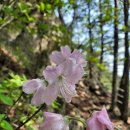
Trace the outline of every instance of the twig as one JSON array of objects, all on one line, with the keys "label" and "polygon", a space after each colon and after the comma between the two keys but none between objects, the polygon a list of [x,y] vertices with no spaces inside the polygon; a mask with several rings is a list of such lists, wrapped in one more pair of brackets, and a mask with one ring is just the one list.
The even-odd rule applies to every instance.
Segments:
[{"label": "twig", "polygon": [[23,126],[35,116],[40,110],[44,108],[45,109],[46,108],[46,104],[44,104],[33,114],[24,122],[18,126],[15,130],[18,130]]},{"label": "twig", "polygon": [[18,98],[14,103],[13,106],[20,100],[24,93],[25,92],[21,92],[20,96]]},{"label": "twig", "polygon": [[6,118],[8,114],[15,105],[21,98],[24,93],[22,92],[18,98],[13,104],[10,108],[11,109],[8,109],[7,113],[5,115],[0,121],[0,123]]}]

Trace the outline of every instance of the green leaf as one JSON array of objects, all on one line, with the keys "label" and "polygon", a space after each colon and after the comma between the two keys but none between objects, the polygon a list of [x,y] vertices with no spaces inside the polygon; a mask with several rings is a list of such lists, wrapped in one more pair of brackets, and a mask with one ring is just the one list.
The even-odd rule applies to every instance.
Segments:
[{"label": "green leaf", "polygon": [[98,63],[97,66],[99,69],[99,70],[104,71],[105,69],[105,68],[104,64]]},{"label": "green leaf", "polygon": [[122,29],[125,33],[126,31],[127,30],[125,25],[124,26],[123,24]]},{"label": "green leaf", "polygon": [[29,10],[29,6],[25,3],[19,3],[18,5],[20,9],[21,12],[23,13],[27,13]]},{"label": "green leaf", "polygon": [[10,6],[4,6],[3,9],[4,12],[9,15],[13,15],[14,13],[14,11],[12,7]]},{"label": "green leaf", "polygon": [[69,0],[69,3],[73,5],[74,3],[75,5],[75,0]]},{"label": "green leaf", "polygon": [[45,10],[45,4],[42,2],[40,2],[40,10],[43,11]]},{"label": "green leaf", "polygon": [[29,125],[28,130],[35,130],[30,126]]},{"label": "green leaf", "polygon": [[46,3],[45,8],[48,13],[51,13],[53,9],[52,5],[51,4],[47,4]]},{"label": "green leaf", "polygon": [[125,61],[126,60],[125,56],[124,58],[121,58],[120,61]]},{"label": "green leaf", "polygon": [[5,116],[5,114],[0,114],[0,121],[1,123],[1,119],[2,121]]},{"label": "green leaf", "polygon": [[52,104],[52,108],[59,110],[60,110],[61,106],[61,104],[60,104],[56,101],[55,100]]},{"label": "green leaf", "polygon": [[8,96],[0,93],[0,99],[4,104],[9,105],[13,105],[13,100]]},{"label": "green leaf", "polygon": [[40,5],[38,4],[36,4],[36,7],[39,11],[40,9]]},{"label": "green leaf", "polygon": [[5,130],[13,130],[13,127],[5,120],[3,120],[0,125],[0,127],[4,129]]},{"label": "green leaf", "polygon": [[91,62],[95,63],[99,62],[99,61],[98,57],[96,57],[90,56],[92,57],[88,57],[88,60]]},{"label": "green leaf", "polygon": [[60,0],[55,0],[54,5],[58,5],[60,2]]}]

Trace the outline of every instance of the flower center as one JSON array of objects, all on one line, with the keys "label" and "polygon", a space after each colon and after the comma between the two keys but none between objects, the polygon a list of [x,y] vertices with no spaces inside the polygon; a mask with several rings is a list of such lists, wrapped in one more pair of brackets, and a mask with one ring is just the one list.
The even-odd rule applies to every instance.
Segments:
[{"label": "flower center", "polygon": [[58,75],[58,79],[61,81],[62,81],[64,77],[62,76],[64,75],[60,75],[59,77]]}]

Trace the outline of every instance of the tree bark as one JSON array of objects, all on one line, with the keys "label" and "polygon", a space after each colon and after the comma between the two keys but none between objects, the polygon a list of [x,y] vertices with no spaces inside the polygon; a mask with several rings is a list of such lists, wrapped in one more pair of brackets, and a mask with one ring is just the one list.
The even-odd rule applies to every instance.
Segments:
[{"label": "tree bark", "polygon": [[[99,0],[99,6],[100,14],[99,18],[100,24],[101,38],[101,48],[100,59],[99,63],[100,62],[101,65],[103,62],[104,48],[104,34],[103,29],[102,16],[102,0]],[[100,82],[101,74],[100,70],[99,69],[98,75],[98,79]]]},{"label": "tree bark", "polygon": [[[124,43],[125,49],[125,59],[124,64],[123,75],[121,79],[120,85],[120,89],[122,89],[125,91],[123,92],[124,91],[119,91],[120,94],[123,95],[123,98],[119,99],[122,101],[122,104],[119,105],[121,113],[121,119],[125,122],[127,122],[128,116],[128,108],[129,92],[129,47],[128,34],[128,30],[127,30],[126,30],[125,33]],[[128,12],[128,8],[129,10],[128,3],[129,3],[128,0],[124,0],[124,24],[126,28],[127,29],[128,28],[128,15],[129,17]]]},{"label": "tree bark", "polygon": [[118,5],[117,0],[114,0],[115,7],[114,10],[114,19],[115,17],[114,22],[114,49],[113,47],[114,51],[114,56],[113,67],[113,71],[112,86],[112,97],[111,102],[112,100],[111,107],[112,111],[113,111],[116,105],[117,93],[117,80],[118,66]]},{"label": "tree bark", "polygon": [[[91,23],[90,19],[91,15],[90,4],[90,2],[88,2],[88,19],[89,29],[88,27],[89,31],[88,29],[89,37],[90,51],[91,56],[93,54],[93,50],[92,39],[92,34]],[[92,79],[93,77],[93,72],[92,74],[93,69],[92,71],[93,66],[91,61],[90,58],[88,63],[90,64],[88,64],[89,68],[89,78]]]}]

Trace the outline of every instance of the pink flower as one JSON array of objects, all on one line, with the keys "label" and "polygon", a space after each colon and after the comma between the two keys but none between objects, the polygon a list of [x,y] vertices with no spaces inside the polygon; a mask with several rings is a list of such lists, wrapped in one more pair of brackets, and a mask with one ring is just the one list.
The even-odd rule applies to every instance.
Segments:
[{"label": "pink flower", "polygon": [[63,115],[48,112],[44,112],[45,120],[39,127],[39,130],[69,130],[69,128],[68,124],[67,124],[62,116]]},{"label": "pink flower", "polygon": [[48,66],[44,72],[43,73],[44,76],[47,81],[48,81],[49,85],[46,90],[45,96],[48,97],[46,103],[47,101],[48,105],[52,103],[57,97],[61,92],[61,95],[65,98],[66,102],[70,102],[72,97],[76,95],[75,85],[78,81],[83,76],[84,72],[82,68],[77,64],[76,65],[75,60],[69,59],[64,62],[64,63],[57,66]]},{"label": "pink flower", "polygon": [[50,59],[55,63],[58,65],[62,63],[69,58],[71,58],[75,59],[77,64],[82,65],[80,66],[85,67],[86,63],[86,61],[81,53],[77,50],[74,50],[71,54],[71,51],[69,47],[67,46],[63,46],[65,47],[61,47],[61,51],[60,52],[56,51],[53,51],[51,55],[50,54]]},{"label": "pink flower", "polygon": [[77,64],[78,64],[82,67],[85,67],[87,62],[86,61],[83,56],[78,50],[74,50],[71,55],[70,57],[75,59]]},{"label": "pink flower", "polygon": [[58,65],[60,64],[68,58],[70,57],[71,53],[71,51],[69,47],[67,46],[63,46],[65,47],[61,47],[61,52],[55,51],[54,50],[50,56],[50,59],[55,63]]},{"label": "pink flower", "polygon": [[93,113],[93,116],[89,119],[87,121],[87,126],[88,126],[87,130],[106,130],[106,129],[110,130],[114,130],[114,128],[113,124],[110,120],[106,110],[104,107],[101,111],[97,111]]},{"label": "pink flower", "polygon": [[38,79],[31,79],[33,80],[29,80],[25,82],[24,81],[23,87],[23,91],[27,94],[34,94],[34,95],[31,101],[32,104],[38,106],[44,103],[45,96],[44,98],[45,89],[45,87],[46,89],[45,84],[42,80]]}]

